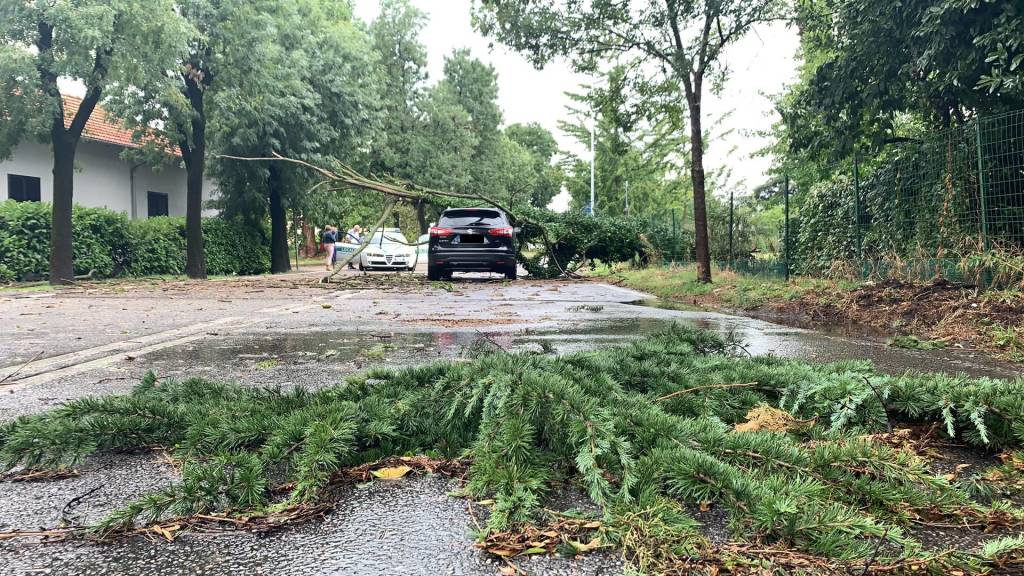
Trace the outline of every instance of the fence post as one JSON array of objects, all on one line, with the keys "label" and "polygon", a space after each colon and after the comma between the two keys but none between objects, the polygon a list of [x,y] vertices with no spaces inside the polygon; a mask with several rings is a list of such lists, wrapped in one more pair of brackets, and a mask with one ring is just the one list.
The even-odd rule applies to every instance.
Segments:
[{"label": "fence post", "polygon": [[681,260],[682,259],[675,256],[675,252],[678,251],[679,244],[677,230],[676,208],[671,208],[672,224],[672,238],[673,254],[672,258],[674,263],[677,259]]},{"label": "fence post", "polygon": [[[854,220],[855,228],[857,257],[859,261],[863,259],[861,223],[861,203],[860,182],[859,159],[859,155],[855,149],[854,154],[854,182],[855,200],[854,204],[855,216]],[[863,268],[863,262],[860,262],[861,267]]]},{"label": "fence post", "polygon": [[787,174],[784,183],[784,235],[783,242],[784,264],[784,270],[785,280],[789,282],[790,276],[790,182]]},{"label": "fence post", "polygon": [[981,129],[981,116],[975,119],[976,128],[977,163],[979,188],[980,218],[981,232],[984,250],[987,252],[990,248],[990,241],[988,231],[988,221],[986,191],[986,183],[983,150],[983,141]]},{"label": "fence post", "polygon": [[733,191],[730,191],[729,218],[729,266],[732,267],[734,258],[734,195]]}]

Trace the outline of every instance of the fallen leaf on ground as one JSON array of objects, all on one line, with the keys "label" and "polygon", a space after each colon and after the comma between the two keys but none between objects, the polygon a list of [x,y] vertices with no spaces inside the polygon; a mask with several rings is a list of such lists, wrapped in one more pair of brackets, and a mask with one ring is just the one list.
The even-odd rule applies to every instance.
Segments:
[{"label": "fallen leaf on ground", "polygon": [[602,546],[601,537],[595,537],[585,544],[574,540],[569,542],[578,553],[583,553],[590,552]]},{"label": "fallen leaf on ground", "polygon": [[152,527],[152,531],[156,533],[164,538],[169,542],[173,542],[175,538],[175,533],[181,529],[181,525],[176,524],[166,527],[167,528],[157,525]]},{"label": "fallen leaf on ground", "polygon": [[412,468],[402,465],[404,466],[389,467],[371,471],[371,473],[374,477],[385,480],[393,480],[402,478],[410,472]]}]

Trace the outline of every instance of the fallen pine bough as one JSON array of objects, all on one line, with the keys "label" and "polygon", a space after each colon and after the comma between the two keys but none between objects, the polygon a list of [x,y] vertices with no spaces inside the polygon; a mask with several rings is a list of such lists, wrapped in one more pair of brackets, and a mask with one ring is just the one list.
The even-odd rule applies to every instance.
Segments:
[{"label": "fallen pine bough", "polygon": [[[707,572],[734,573],[796,569],[827,573],[835,567],[861,567],[854,573],[981,573],[1016,565],[1024,552],[1017,458],[1024,434],[1024,382],[927,374],[879,375],[865,362],[814,365],[789,359],[740,357],[721,337],[698,330],[677,327],[621,347],[561,356],[495,351],[464,362],[442,362],[399,370],[373,370],[323,390],[253,388],[194,379],[181,382],[159,381],[149,374],[130,395],[80,399],[43,414],[21,418],[0,426],[0,467],[33,472],[74,468],[90,454],[166,446],[181,469],[181,482],[125,505],[88,531],[97,538],[143,534],[172,541],[181,531],[270,529],[323,514],[333,502],[337,481],[402,476],[404,468],[464,475],[466,495],[491,503],[480,534],[484,548],[511,560],[520,554],[618,549],[643,573],[672,573],[689,564]],[[1005,464],[977,474],[951,475],[934,472],[928,449],[892,427],[913,423],[981,450],[1006,451]],[[560,525],[572,534],[547,536],[542,511],[555,486],[569,484],[583,490],[601,511],[600,516]],[[956,525],[989,537],[984,549],[935,551],[915,537],[920,525]],[[735,548],[711,544],[687,507],[722,509]]]}]

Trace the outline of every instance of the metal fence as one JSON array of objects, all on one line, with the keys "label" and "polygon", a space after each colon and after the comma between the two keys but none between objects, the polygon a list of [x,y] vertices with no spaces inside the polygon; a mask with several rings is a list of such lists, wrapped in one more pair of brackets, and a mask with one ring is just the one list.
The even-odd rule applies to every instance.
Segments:
[{"label": "metal fence", "polygon": [[871,158],[858,156],[834,166],[819,180],[798,184],[794,231],[789,241],[792,267],[802,273],[819,275],[839,272],[864,277],[922,279],[942,277],[981,282],[991,281],[995,263],[1018,259],[1024,245],[1024,110],[976,118],[956,127],[889,144]]},{"label": "metal fence", "polygon": [[[949,129],[888,143],[872,154],[857,155],[821,169],[785,177],[781,185],[786,215],[775,254],[740,254],[733,249],[735,232],[732,201],[727,214],[711,215],[718,218],[710,223],[713,250],[720,267],[753,274],[786,277],[789,272],[813,276],[838,275],[865,278],[895,278],[925,280],[938,277],[977,282],[1024,282],[1024,109],[991,116],[977,117]],[[692,263],[692,254],[666,254],[665,263]],[[681,231],[692,217],[692,212],[684,210],[672,219]]]}]

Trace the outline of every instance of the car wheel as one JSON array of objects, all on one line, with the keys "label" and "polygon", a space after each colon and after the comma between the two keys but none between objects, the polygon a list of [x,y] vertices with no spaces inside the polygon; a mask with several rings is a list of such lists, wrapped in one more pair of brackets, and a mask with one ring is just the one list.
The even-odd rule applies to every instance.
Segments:
[{"label": "car wheel", "polygon": [[505,276],[507,280],[517,280],[517,267],[514,265],[505,271]]},{"label": "car wheel", "polygon": [[441,280],[444,273],[439,267],[432,265],[428,265],[428,270],[427,274],[428,280],[432,281],[436,281]]}]

